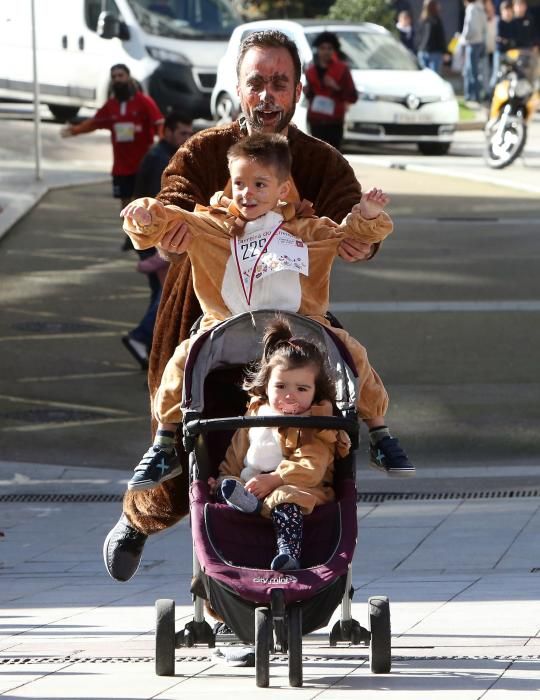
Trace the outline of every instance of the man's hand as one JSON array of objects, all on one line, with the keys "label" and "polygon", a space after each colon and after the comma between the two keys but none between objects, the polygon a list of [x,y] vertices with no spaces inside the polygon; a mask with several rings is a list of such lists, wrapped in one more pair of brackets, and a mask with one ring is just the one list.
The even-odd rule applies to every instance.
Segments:
[{"label": "man's hand", "polygon": [[283,481],[279,475],[273,472],[271,473],[264,473],[252,478],[246,483],[245,487],[247,491],[255,495],[258,499],[262,499],[275,490],[279,486],[283,485]]},{"label": "man's hand", "polygon": [[120,213],[121,218],[122,217],[131,219],[136,225],[142,228],[151,224],[152,222],[152,215],[147,209],[133,203],[129,203]]},{"label": "man's hand", "polygon": [[64,138],[72,137],[74,135],[72,131],[72,128],[70,124],[66,124],[61,128],[60,133],[61,137]]},{"label": "man's hand", "polygon": [[187,250],[192,240],[192,235],[189,230],[188,225],[184,222],[180,221],[177,225],[165,234],[159,244],[159,247],[163,250],[170,253],[181,254]]},{"label": "man's hand", "polygon": [[372,244],[366,243],[353,239],[344,239],[338,247],[338,253],[341,258],[347,262],[356,262],[365,260],[371,257],[374,247]]}]

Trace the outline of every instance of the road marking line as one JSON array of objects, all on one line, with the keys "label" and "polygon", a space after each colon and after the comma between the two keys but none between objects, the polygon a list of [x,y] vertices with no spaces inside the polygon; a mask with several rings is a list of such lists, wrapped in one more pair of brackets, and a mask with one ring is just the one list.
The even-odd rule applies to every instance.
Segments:
[{"label": "road marking line", "polygon": [[25,403],[48,406],[73,409],[82,410],[86,410],[90,412],[101,413],[107,413],[119,416],[128,416],[132,415],[128,411],[107,407],[95,406],[57,401],[43,400],[32,398],[24,398],[0,394],[0,400],[4,399],[10,402],[17,403]]},{"label": "road marking line", "polygon": [[337,302],[330,304],[330,311],[342,313],[353,312],[382,313],[421,313],[444,312],[466,312],[471,313],[486,312],[540,312],[540,300],[523,300],[507,301],[502,300],[498,301],[409,301],[387,302]]},{"label": "road marking line", "polygon": [[96,373],[72,374],[57,376],[49,376],[25,377],[17,380],[18,383],[26,383],[51,382],[69,380],[75,380],[91,378],[91,379],[100,378],[120,377],[125,376],[139,375],[141,371],[140,369],[130,369],[128,370]]},{"label": "road marking line", "polygon": [[31,424],[27,425],[1,428],[0,432],[24,432],[39,431],[75,427],[83,427],[91,425],[97,425],[115,423],[122,423],[148,420],[147,416],[132,416],[121,418],[111,418],[93,419],[82,421],[69,421],[56,423],[36,424]]}]

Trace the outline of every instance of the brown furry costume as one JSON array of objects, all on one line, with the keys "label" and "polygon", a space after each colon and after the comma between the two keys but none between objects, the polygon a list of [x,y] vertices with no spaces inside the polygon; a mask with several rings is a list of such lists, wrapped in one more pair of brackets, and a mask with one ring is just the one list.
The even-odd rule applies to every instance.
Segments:
[{"label": "brown furry costume", "polygon": [[[229,147],[246,135],[238,121],[230,125],[212,128],[198,133],[179,149],[164,172],[162,183],[163,187],[158,197],[164,204],[173,204],[192,211],[196,204],[207,205],[215,191],[223,190],[229,178],[226,153]],[[292,177],[301,198],[312,202],[317,215],[341,221],[361,197],[361,188],[351,167],[337,151],[326,144],[307,135],[290,124],[287,136],[292,156]],[[201,312],[193,290],[190,262],[186,254],[171,264],[163,291],[153,342],[148,381],[152,396],[159,386],[164,368],[180,342],[188,337],[190,328]],[[186,465],[182,474],[149,491],[127,491],[124,498],[124,512],[134,527],[144,534],[152,534],[175,524],[188,513],[188,471]],[[182,454],[181,444],[176,445]]]}]

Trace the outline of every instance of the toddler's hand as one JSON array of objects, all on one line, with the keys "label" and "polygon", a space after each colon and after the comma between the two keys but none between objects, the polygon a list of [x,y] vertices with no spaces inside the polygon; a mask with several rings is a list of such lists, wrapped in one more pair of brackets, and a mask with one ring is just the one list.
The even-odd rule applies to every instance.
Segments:
[{"label": "toddler's hand", "polygon": [[390,201],[390,197],[380,189],[376,188],[373,188],[363,195],[361,201],[352,208],[352,212],[359,212],[364,219],[374,219],[380,214]]},{"label": "toddler's hand", "polygon": [[215,495],[217,491],[218,485],[218,484],[217,480],[212,477],[208,477],[208,484],[210,492],[211,495]]},{"label": "toddler's hand", "polygon": [[66,124],[61,128],[60,133],[61,137],[64,138],[72,137],[73,136],[72,129],[70,124]]},{"label": "toddler's hand", "polygon": [[152,224],[152,216],[148,209],[130,202],[120,213],[121,218],[122,217],[131,219],[136,225],[142,228]]}]

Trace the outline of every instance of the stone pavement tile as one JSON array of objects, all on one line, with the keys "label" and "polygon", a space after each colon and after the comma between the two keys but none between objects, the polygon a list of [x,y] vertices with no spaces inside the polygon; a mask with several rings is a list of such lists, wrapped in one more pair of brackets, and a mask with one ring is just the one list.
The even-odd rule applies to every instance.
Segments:
[{"label": "stone pavement tile", "polygon": [[[69,700],[76,698],[80,700],[90,699],[141,700],[158,697],[168,689],[175,689],[172,696],[177,700],[185,694],[180,689],[186,681],[186,677],[160,677],[155,675],[153,664],[149,663],[75,663],[65,666],[55,674],[42,677],[29,684],[11,689],[9,698],[30,698],[34,700],[64,699]],[[190,663],[188,673],[193,674],[199,673],[208,667],[208,663]]]},{"label": "stone pavement tile", "polygon": [[540,687],[540,663],[537,661],[518,660],[510,661],[507,669],[503,674],[481,700],[498,700],[511,698],[515,698],[521,700],[534,700],[539,697]]},{"label": "stone pavement tile", "polygon": [[480,571],[494,568],[538,508],[537,499],[521,499],[518,505],[511,499],[501,499],[485,501],[463,501],[456,510],[431,533],[399,566],[399,571],[420,570],[427,567],[458,572],[470,570]]},{"label": "stone pavement tile", "polygon": [[514,540],[511,547],[503,556],[497,565],[497,570],[512,570],[525,568],[530,569],[535,568],[539,569],[538,575],[540,578],[540,504],[530,519]]},{"label": "stone pavement tile", "polygon": [[418,659],[406,658],[402,660],[394,660],[391,674],[375,675],[370,673],[369,666],[365,665],[361,666],[342,681],[321,695],[321,700],[343,700],[344,691],[358,691],[358,697],[364,700],[378,700],[391,694],[392,700],[434,700],[479,700],[484,697],[484,693],[495,683],[504,671],[509,662],[483,659]]},{"label": "stone pavement tile", "polygon": [[0,695],[10,694],[5,697],[30,697],[26,695],[17,695],[18,692],[27,692],[29,688],[33,688],[35,683],[45,676],[52,674],[54,678],[56,673],[67,666],[66,662],[60,662],[56,663],[12,663],[2,665],[2,672],[0,676]]}]

